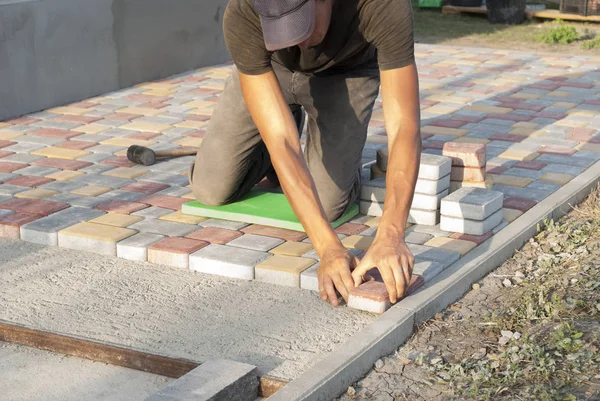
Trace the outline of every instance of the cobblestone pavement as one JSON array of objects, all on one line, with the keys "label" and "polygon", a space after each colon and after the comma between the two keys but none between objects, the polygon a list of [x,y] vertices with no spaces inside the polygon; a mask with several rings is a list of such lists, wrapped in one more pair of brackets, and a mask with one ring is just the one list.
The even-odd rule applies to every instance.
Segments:
[{"label": "cobblestone pavement", "polygon": [[[200,146],[210,115],[231,69],[226,65],[199,70],[36,113],[0,123],[0,236],[50,245],[187,268],[200,265],[222,271],[241,267],[252,269],[271,257],[268,268],[284,270],[292,264],[296,275],[303,269],[314,276],[318,259],[303,233],[180,214],[180,205],[193,199],[186,175],[193,157],[174,158],[151,166],[134,165],[126,159],[126,148],[134,143],[158,150]],[[468,236],[440,230],[438,226],[412,225],[406,238],[418,260],[455,261],[600,159],[600,58],[537,54],[522,52],[417,45],[416,52],[420,75],[424,152],[440,154],[445,141],[486,143],[488,183],[504,194],[504,223],[482,236]],[[337,229],[347,247],[363,251],[369,247],[379,219],[361,215]],[[365,179],[386,139],[380,100],[374,111],[363,156]],[[293,283],[300,286],[299,276]]]}]

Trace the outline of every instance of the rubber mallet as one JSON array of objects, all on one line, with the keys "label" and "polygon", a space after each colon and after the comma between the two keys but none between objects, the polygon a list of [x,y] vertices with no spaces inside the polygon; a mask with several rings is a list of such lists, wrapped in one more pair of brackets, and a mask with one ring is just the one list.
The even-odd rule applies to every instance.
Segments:
[{"label": "rubber mallet", "polygon": [[198,148],[181,148],[168,150],[156,151],[144,146],[136,145],[131,145],[127,151],[127,159],[135,163],[149,166],[154,164],[157,158],[175,157],[192,155],[196,155]]}]

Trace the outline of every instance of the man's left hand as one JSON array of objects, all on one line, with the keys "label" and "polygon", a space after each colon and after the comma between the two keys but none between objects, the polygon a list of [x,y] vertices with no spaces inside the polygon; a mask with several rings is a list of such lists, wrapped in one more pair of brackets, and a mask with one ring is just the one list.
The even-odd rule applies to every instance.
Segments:
[{"label": "man's left hand", "polygon": [[389,294],[390,302],[395,303],[398,299],[402,299],[406,293],[411,280],[412,273],[414,265],[414,257],[408,248],[404,240],[383,235],[377,237],[368,251],[357,267],[352,273],[353,280],[356,286],[360,285],[365,279],[365,275],[371,268],[377,268],[381,274]]}]

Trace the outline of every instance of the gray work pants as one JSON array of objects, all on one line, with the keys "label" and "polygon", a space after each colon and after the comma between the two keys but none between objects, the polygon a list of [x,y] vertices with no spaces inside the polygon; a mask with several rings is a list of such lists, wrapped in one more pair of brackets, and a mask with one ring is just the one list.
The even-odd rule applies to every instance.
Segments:
[{"label": "gray work pants", "polygon": [[[359,196],[361,159],[367,133],[367,128],[379,89],[380,79],[377,67],[363,67],[344,74],[321,76],[311,76],[289,70],[276,63],[272,63],[286,102],[293,108],[301,105],[308,115],[308,132],[304,155],[311,174],[315,182],[319,198],[330,221],[339,218]],[[268,152],[250,115],[242,95],[236,67],[227,82],[219,99],[198,152],[195,163],[190,172],[190,180],[195,197],[202,203],[210,205],[220,205],[234,201],[246,193],[259,182],[272,167]]]}]

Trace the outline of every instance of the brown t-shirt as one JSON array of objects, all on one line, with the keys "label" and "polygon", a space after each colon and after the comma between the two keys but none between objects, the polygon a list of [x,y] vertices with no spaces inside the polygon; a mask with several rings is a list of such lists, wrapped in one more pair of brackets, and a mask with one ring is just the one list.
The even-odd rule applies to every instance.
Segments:
[{"label": "brown t-shirt", "polygon": [[230,0],[224,15],[224,36],[229,51],[239,71],[253,76],[271,71],[271,61],[278,62],[291,70],[311,74],[344,72],[361,65],[377,61],[381,70],[386,70],[403,67],[414,61],[413,16],[410,0],[334,0],[330,27],[322,43],[318,46],[305,49],[295,46],[274,52],[268,51],[265,45],[259,17],[253,8],[253,0]]}]

